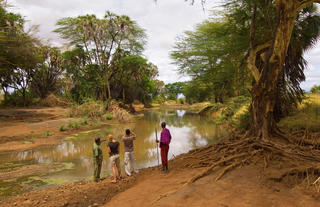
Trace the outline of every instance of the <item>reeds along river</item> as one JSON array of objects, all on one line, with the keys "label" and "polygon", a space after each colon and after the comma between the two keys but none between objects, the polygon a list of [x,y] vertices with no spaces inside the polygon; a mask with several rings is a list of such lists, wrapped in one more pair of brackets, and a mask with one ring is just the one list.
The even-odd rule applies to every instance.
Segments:
[{"label": "reeds along river", "polygon": [[[82,180],[87,180],[92,179],[93,170],[92,155],[92,147],[94,138],[98,136],[105,140],[108,134],[112,134],[120,141],[121,163],[123,167],[123,144],[121,140],[125,130],[128,128],[135,132],[137,136],[134,147],[138,168],[142,168],[157,165],[157,146],[155,142],[155,128],[160,137],[160,123],[164,120],[167,124],[167,128],[171,131],[172,139],[169,152],[169,159],[179,154],[187,152],[192,149],[214,142],[220,137],[224,136],[228,133],[224,127],[215,125],[213,121],[197,115],[189,113],[183,110],[158,110],[156,111],[146,112],[139,118],[132,123],[111,125],[103,129],[89,131],[76,134],[70,137],[66,137],[61,145],[43,148],[22,152],[0,154],[0,197],[3,197],[19,193],[49,186]],[[102,175],[104,177],[111,174],[106,146],[106,142],[103,142],[102,147],[104,157]],[[3,172],[11,172],[12,176],[8,176]],[[34,170],[30,170],[24,173],[28,166]],[[20,169],[21,173],[18,173]]]}]

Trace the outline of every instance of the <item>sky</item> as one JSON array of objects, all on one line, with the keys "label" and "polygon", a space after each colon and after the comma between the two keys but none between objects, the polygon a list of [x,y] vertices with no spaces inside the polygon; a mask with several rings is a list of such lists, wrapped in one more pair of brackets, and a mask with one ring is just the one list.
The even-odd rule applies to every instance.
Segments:
[{"label": "sky", "polygon": [[[56,28],[55,24],[58,19],[65,17],[74,17],[87,14],[94,14],[98,17],[102,18],[107,10],[120,15],[127,15],[145,29],[148,37],[148,43],[144,55],[151,62],[158,66],[159,71],[159,75],[158,79],[168,83],[190,79],[177,73],[177,67],[171,63],[172,61],[169,56],[169,54],[173,47],[175,40],[178,35],[182,35],[184,30],[192,30],[196,24],[201,22],[209,17],[213,8],[217,8],[217,1],[207,1],[203,8],[199,0],[193,5],[183,0],[157,0],[157,3],[153,0],[52,0],[7,0],[13,6],[12,10],[23,15],[28,22],[26,26],[35,25],[39,25],[39,31],[38,36],[45,41],[49,41],[53,45],[60,45],[62,42],[58,35],[52,32]],[[319,43],[304,56],[309,63],[308,69],[306,72],[306,81],[301,84],[303,89],[308,90],[315,84],[320,85],[320,40]]]}]

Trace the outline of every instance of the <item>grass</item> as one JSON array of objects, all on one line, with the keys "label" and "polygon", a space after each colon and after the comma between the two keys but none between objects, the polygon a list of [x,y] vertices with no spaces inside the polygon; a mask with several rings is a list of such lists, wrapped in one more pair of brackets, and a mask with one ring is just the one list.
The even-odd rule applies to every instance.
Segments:
[{"label": "grass", "polygon": [[45,131],[43,134],[43,136],[50,136],[54,134],[49,131]]},{"label": "grass", "polygon": [[306,96],[306,98],[302,103],[298,105],[297,109],[289,116],[284,118],[280,121],[279,126],[289,129],[290,131],[303,130],[309,130],[314,132],[319,131],[320,131],[320,94],[311,94]]}]

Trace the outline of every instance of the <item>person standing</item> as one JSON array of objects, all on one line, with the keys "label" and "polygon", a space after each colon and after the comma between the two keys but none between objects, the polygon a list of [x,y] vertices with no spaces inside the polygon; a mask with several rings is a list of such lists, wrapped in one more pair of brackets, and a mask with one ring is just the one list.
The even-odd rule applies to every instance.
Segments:
[{"label": "person standing", "polygon": [[[162,129],[160,137],[160,144],[161,154],[162,168],[163,166],[162,171],[167,172],[168,172],[168,157],[169,145],[171,141],[171,136],[170,131],[166,128],[166,124],[167,123],[163,122],[161,124]],[[157,140],[155,141],[159,142],[159,140]]]},{"label": "person standing", "polygon": [[125,171],[128,176],[131,176],[132,172],[138,173],[139,172],[136,166],[136,159],[134,153],[133,139],[134,141],[136,138],[136,134],[128,129],[126,129],[125,134],[125,136],[123,136],[122,140],[124,143],[124,157]]},{"label": "person standing", "polygon": [[102,164],[103,157],[101,147],[100,148],[101,141],[99,137],[97,138],[96,138],[94,143],[93,146],[93,153],[94,171],[94,180],[95,182],[99,182],[100,180],[100,176]]},{"label": "person standing", "polygon": [[[120,164],[119,149],[120,143],[114,139],[112,135],[108,135],[108,148],[107,148],[109,153],[111,166],[112,166],[113,178],[112,183],[116,183],[117,179],[121,179],[121,171]],[[118,171],[118,176],[116,176],[116,167]]]}]

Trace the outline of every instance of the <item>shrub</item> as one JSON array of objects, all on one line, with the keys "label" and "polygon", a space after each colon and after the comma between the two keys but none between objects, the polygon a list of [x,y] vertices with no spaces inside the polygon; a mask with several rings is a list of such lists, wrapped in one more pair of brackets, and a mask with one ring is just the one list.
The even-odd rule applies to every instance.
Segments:
[{"label": "shrub", "polygon": [[111,120],[113,117],[111,114],[107,114],[106,117],[107,120]]},{"label": "shrub", "polygon": [[98,118],[105,114],[106,110],[106,103],[99,101],[88,100],[81,105],[74,105],[71,107],[69,116],[72,117],[81,117]]},{"label": "shrub", "polygon": [[68,127],[69,128],[74,128],[73,123],[70,121],[69,120]]},{"label": "shrub", "polygon": [[65,131],[66,131],[66,129],[64,125],[61,125],[59,129],[59,131],[62,131],[60,132]]},{"label": "shrub", "polygon": [[180,104],[184,104],[185,102],[185,100],[183,99],[178,99],[178,103]]},{"label": "shrub", "polygon": [[88,124],[88,121],[86,120],[84,120],[80,122],[80,126],[81,124],[83,126]]},{"label": "shrub", "polygon": [[75,122],[74,124],[74,128],[77,129],[80,127],[78,122]]}]

